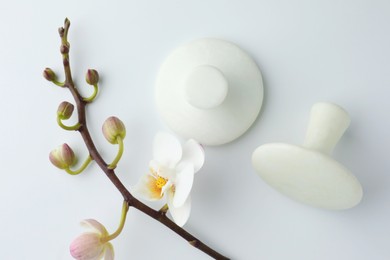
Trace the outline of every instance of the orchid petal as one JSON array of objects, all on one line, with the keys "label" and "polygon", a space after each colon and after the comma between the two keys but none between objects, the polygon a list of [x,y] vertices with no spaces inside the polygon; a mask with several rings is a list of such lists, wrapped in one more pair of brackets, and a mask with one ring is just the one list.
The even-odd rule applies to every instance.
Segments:
[{"label": "orchid petal", "polygon": [[192,163],[194,167],[194,171],[195,173],[203,166],[205,159],[205,153],[203,147],[196,141],[192,139],[189,139],[183,146],[183,152],[181,162],[186,163]]},{"label": "orchid petal", "polygon": [[181,207],[185,202],[190,193],[193,184],[194,174],[194,168],[192,164],[187,164],[183,166],[182,170],[178,172],[175,181],[175,190],[173,200],[173,206],[177,208],[177,207]]},{"label": "orchid petal", "polygon": [[102,236],[108,236],[108,232],[104,226],[99,222],[97,220],[91,219],[86,219],[81,222],[81,225],[87,228],[89,228],[93,230],[97,233],[98,233]]},{"label": "orchid petal", "polygon": [[157,187],[155,183],[156,181],[155,177],[154,177],[149,174],[146,174],[142,176],[141,177],[137,184],[131,188],[132,193],[139,196],[144,199],[146,200],[153,201],[158,200],[162,198],[161,190],[162,189]]},{"label": "orchid petal", "polygon": [[168,182],[162,187],[161,191],[161,195],[163,195],[166,191],[166,190],[170,189],[173,185],[172,181],[168,180]]},{"label": "orchid petal", "polygon": [[154,160],[151,160],[149,164],[150,169],[153,171],[153,175],[155,175],[155,177],[159,177],[158,176],[162,177],[166,179],[171,179],[174,177],[175,173],[174,169],[170,168],[169,168],[165,165],[163,165],[158,162]]},{"label": "orchid petal", "polygon": [[156,136],[154,140],[153,151],[153,158],[161,164],[169,168],[174,168],[181,158],[182,156],[182,150],[181,145],[177,139],[173,136],[169,134],[160,132]]},{"label": "orchid petal", "polygon": [[108,243],[105,245],[104,260],[114,260],[114,251],[113,247],[111,243]]},{"label": "orchid petal", "polygon": [[178,226],[182,227],[187,221],[190,215],[191,209],[191,199],[188,195],[187,199],[184,204],[180,207],[174,207],[173,202],[174,193],[171,189],[167,191],[167,202],[169,209],[170,214],[171,214],[174,221]]}]

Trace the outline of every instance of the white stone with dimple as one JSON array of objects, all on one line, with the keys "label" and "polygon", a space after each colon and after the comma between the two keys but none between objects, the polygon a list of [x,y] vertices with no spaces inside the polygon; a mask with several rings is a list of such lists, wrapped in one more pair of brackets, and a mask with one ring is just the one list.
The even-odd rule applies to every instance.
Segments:
[{"label": "white stone with dimple", "polygon": [[176,133],[185,138],[192,138],[205,145],[221,145],[232,141],[248,130],[257,117],[261,108],[263,96],[263,88],[262,77],[259,69],[251,57],[234,44],[222,40],[212,39],[200,39],[180,47],[172,52],[161,67],[156,80],[156,102],[158,111],[167,125]]},{"label": "white stone with dimple", "polygon": [[334,103],[316,103],[311,110],[311,116],[304,145],[300,146],[282,143],[273,143],[262,145],[255,150],[252,156],[252,163],[257,172],[263,180],[280,192],[296,200],[312,206],[328,209],[347,209],[355,206],[361,201],[363,194],[362,186],[354,175],[346,168],[341,164],[331,158],[331,152],[343,134],[350,124],[350,119],[346,111]]}]

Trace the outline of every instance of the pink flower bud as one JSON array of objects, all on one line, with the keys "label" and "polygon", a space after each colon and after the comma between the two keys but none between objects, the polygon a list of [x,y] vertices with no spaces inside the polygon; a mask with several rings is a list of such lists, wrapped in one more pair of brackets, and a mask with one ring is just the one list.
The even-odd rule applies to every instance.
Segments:
[{"label": "pink flower bud", "polygon": [[118,136],[124,139],[126,135],[126,130],[124,125],[122,121],[116,117],[112,116],[112,117],[107,118],[102,127],[103,134],[107,140],[109,142],[113,144],[117,144],[117,138]]},{"label": "pink flower bud", "polygon": [[91,233],[93,232],[89,233],[85,233],[76,238],[71,244],[70,247],[70,252],[73,258],[80,260],[97,259],[101,257],[103,253],[104,249],[104,244],[101,243],[101,235],[97,233]]},{"label": "pink flower bud", "polygon": [[65,169],[68,168],[76,163],[76,158],[74,153],[72,149],[66,144],[63,144],[56,149],[55,149],[50,152],[49,157],[50,160],[53,165],[61,169]]},{"label": "pink flower bud", "polygon": [[57,114],[60,119],[65,119],[65,120],[70,118],[74,110],[74,105],[68,102],[64,101],[59,106],[57,110]]},{"label": "pink flower bud", "polygon": [[96,85],[99,81],[99,75],[97,71],[93,69],[89,69],[86,74],[86,82],[91,85]]},{"label": "pink flower bud", "polygon": [[114,250],[112,245],[109,241],[109,235],[106,229],[102,224],[97,221],[93,219],[83,220],[82,225],[87,227],[91,229],[91,232],[84,233],[79,236],[71,243],[70,248],[70,252],[73,258],[80,260],[94,260],[103,258],[109,260],[114,260]]}]

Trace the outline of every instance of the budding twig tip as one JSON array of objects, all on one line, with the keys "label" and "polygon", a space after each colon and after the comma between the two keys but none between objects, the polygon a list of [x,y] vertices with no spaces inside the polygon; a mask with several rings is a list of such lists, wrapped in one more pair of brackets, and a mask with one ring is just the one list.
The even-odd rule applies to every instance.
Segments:
[{"label": "budding twig tip", "polygon": [[70,20],[67,18],[66,17],[64,22],[65,28],[69,28],[70,24]]}]

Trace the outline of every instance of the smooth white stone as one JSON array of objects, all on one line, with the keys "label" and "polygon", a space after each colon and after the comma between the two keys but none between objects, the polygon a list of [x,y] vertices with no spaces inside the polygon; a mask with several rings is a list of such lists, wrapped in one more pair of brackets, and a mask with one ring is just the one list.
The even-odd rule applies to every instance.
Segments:
[{"label": "smooth white stone", "polygon": [[214,67],[209,65],[203,65],[193,69],[188,76],[185,84],[186,86],[186,97],[188,102],[195,107],[202,109],[207,109],[216,107],[220,105],[225,99],[227,95],[228,91],[228,83],[225,77],[221,71]]},{"label": "smooth white stone", "polygon": [[304,143],[304,147],[316,150],[321,151],[327,154],[331,154],[335,146],[350,124],[350,118],[347,112],[339,106],[331,103],[319,102],[314,105],[311,110],[310,120],[309,122],[305,140]]},{"label": "smooth white stone", "polygon": [[361,201],[363,194],[362,186],[355,176],[345,167],[330,157],[330,153],[350,123],[350,119],[347,113],[340,107],[334,104],[328,103],[318,103],[313,106],[310,120],[304,147],[281,143],[274,143],[262,145],[255,150],[252,156],[252,162],[254,167],[261,178],[278,191],[296,200],[312,206],[328,209],[338,210],[351,208],[355,206]]},{"label": "smooth white stone", "polygon": [[205,145],[221,145],[232,141],[248,130],[257,117],[261,108],[263,97],[263,86],[261,74],[259,69],[251,57],[234,44],[222,40],[212,39],[200,39],[180,47],[172,52],[162,65],[157,77],[155,97],[158,111],[167,125],[176,133],[185,138],[192,138]]}]

